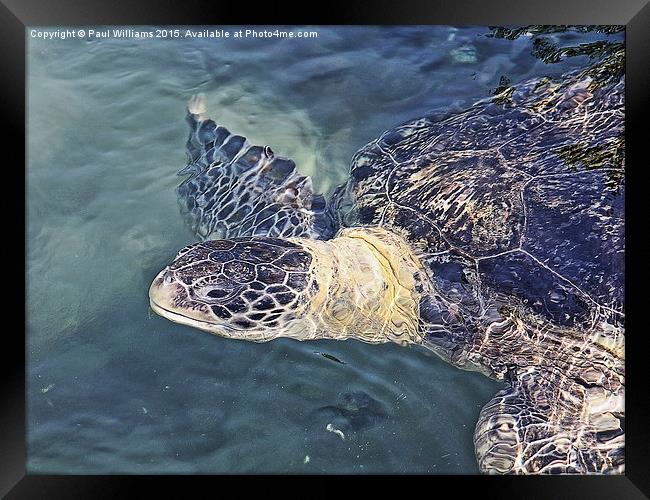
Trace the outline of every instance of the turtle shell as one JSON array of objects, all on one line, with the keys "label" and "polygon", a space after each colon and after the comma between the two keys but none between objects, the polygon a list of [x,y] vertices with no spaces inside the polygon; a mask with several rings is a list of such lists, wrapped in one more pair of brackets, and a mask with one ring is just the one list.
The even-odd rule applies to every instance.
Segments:
[{"label": "turtle shell", "polygon": [[446,115],[432,114],[394,128],[360,150],[353,159],[346,189],[354,225],[382,225],[406,237],[424,263],[434,287],[450,300],[478,313],[486,302],[504,305],[522,303],[557,324],[568,325],[605,319],[610,324],[621,324],[624,313],[624,79],[597,85],[585,74],[572,74],[559,83],[545,79],[532,81],[508,89],[498,96],[480,102],[464,112]]}]

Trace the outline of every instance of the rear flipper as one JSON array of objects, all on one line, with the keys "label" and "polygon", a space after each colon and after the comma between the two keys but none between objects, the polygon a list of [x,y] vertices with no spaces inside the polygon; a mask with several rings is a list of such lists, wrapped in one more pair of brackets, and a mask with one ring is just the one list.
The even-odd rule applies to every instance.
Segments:
[{"label": "rear flipper", "polygon": [[194,96],[188,104],[187,120],[190,126],[190,134],[187,142],[188,164],[178,175],[189,175],[177,189],[181,209],[194,232],[202,239],[212,239],[259,235],[264,236],[289,237],[296,236],[320,239],[330,239],[336,231],[336,225],[327,208],[325,199],[322,195],[314,193],[311,178],[298,173],[292,160],[275,155],[269,146],[251,146],[244,137],[230,133],[226,128],[219,126],[205,115],[207,110],[203,96]]},{"label": "rear flipper", "polygon": [[499,392],[481,411],[475,432],[474,441],[479,466],[482,472],[494,474],[525,474],[548,473],[579,474],[624,474],[624,413],[623,388],[614,394],[602,387],[586,387],[558,374],[540,371],[537,367],[510,372],[511,386]]}]

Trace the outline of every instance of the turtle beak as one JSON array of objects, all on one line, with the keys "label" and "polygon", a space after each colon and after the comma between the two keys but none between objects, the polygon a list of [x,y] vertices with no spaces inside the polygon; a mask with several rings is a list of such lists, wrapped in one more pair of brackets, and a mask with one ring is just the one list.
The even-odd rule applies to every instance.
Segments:
[{"label": "turtle beak", "polygon": [[149,289],[150,306],[154,312],[175,322],[174,317],[180,315],[185,316],[187,313],[180,304],[186,292],[182,285],[176,280],[173,272],[168,268],[164,268],[156,277],[153,281]]},{"label": "turtle beak", "polygon": [[165,268],[154,279],[149,289],[149,300],[151,309],[157,314],[173,322],[216,333],[223,336],[230,337],[235,330],[224,324],[217,324],[212,316],[203,309],[204,305],[189,307],[184,299],[187,292],[183,286],[179,284],[173,273],[169,268]]},{"label": "turtle beak", "polygon": [[174,284],[170,271],[166,268],[158,274],[152,283],[149,289],[149,295],[150,303],[155,311],[156,307],[166,307],[173,303],[173,298],[175,294],[177,285]]}]

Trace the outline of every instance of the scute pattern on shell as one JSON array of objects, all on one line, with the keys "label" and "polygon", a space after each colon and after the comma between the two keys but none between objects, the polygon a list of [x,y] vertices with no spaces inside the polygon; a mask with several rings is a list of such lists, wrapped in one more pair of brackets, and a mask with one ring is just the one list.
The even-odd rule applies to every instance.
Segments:
[{"label": "scute pattern on shell", "polygon": [[[590,91],[590,79],[568,76],[561,84],[545,80],[532,81],[515,88],[506,101],[485,100],[466,111],[444,117],[424,117],[387,132],[355,154],[346,191],[352,200],[355,224],[387,227],[406,237],[430,265],[436,262],[472,261],[479,272],[479,281],[489,279],[497,265],[488,261],[513,253],[513,274],[538,273],[548,293],[540,298],[539,312],[553,320],[554,312],[546,312],[545,302],[561,300],[555,289],[560,286],[579,296],[586,306],[580,319],[589,320],[594,308],[619,325],[623,319],[624,195],[623,145],[624,141],[623,81]],[[525,302],[528,288],[509,285],[505,277],[491,281],[491,290],[474,290],[478,294],[505,293]]]},{"label": "scute pattern on shell", "polygon": [[481,412],[474,439],[481,470],[492,473],[620,473],[624,471],[624,79],[595,87],[585,72],[566,75],[559,83],[544,79],[518,85],[461,113],[426,116],[388,131],[354,155],[346,190],[339,197],[349,208],[346,224],[384,227],[406,238],[424,264],[432,286],[419,305],[425,344],[454,364],[475,369],[510,382]]}]

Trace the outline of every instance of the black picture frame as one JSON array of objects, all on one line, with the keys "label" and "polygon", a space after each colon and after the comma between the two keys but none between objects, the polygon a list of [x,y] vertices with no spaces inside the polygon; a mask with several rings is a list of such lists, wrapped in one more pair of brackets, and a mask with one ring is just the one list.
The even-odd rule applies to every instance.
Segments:
[{"label": "black picture frame", "polygon": [[[445,491],[440,481],[457,483],[448,486],[465,493],[471,483],[478,487],[480,498],[647,498],[650,494],[650,468],[648,448],[650,441],[646,357],[644,346],[643,300],[649,293],[633,292],[647,286],[647,263],[650,252],[642,249],[645,220],[642,168],[647,164],[647,127],[650,96],[650,5],[647,0],[467,0],[445,1],[386,0],[367,2],[329,0],[318,5],[305,3],[302,7],[294,2],[281,6],[272,2],[245,6],[241,2],[146,0],[136,2],[91,0],[1,0],[0,5],[0,73],[2,120],[5,124],[3,155],[5,225],[22,221],[26,244],[26,221],[20,218],[19,202],[7,202],[8,192],[21,193],[17,186],[25,183],[25,92],[25,26],[145,24],[151,25],[230,24],[312,24],[437,24],[468,25],[575,24],[617,24],[626,26],[626,145],[628,189],[626,212],[626,327],[627,331],[626,476],[510,477],[463,476],[427,476],[418,479],[435,482],[436,492]],[[0,494],[9,498],[111,498],[125,496],[137,489],[148,492],[155,484],[171,494],[172,479],[185,490],[188,478],[153,476],[51,476],[26,474],[25,407],[25,340],[20,328],[12,328],[6,320],[3,329],[0,435]],[[17,283],[4,300],[4,320],[21,308],[20,284],[26,279],[16,264],[12,265],[18,275],[10,282]],[[26,252],[19,243],[18,232],[5,228],[5,243],[12,253]],[[338,477],[334,488],[330,478],[321,478],[328,481],[333,493],[343,488]],[[205,483],[216,478],[203,476],[194,479]],[[365,477],[365,483],[377,482],[378,477]],[[14,309],[10,304],[11,296],[17,303]],[[10,270],[3,266],[3,274]]]}]

